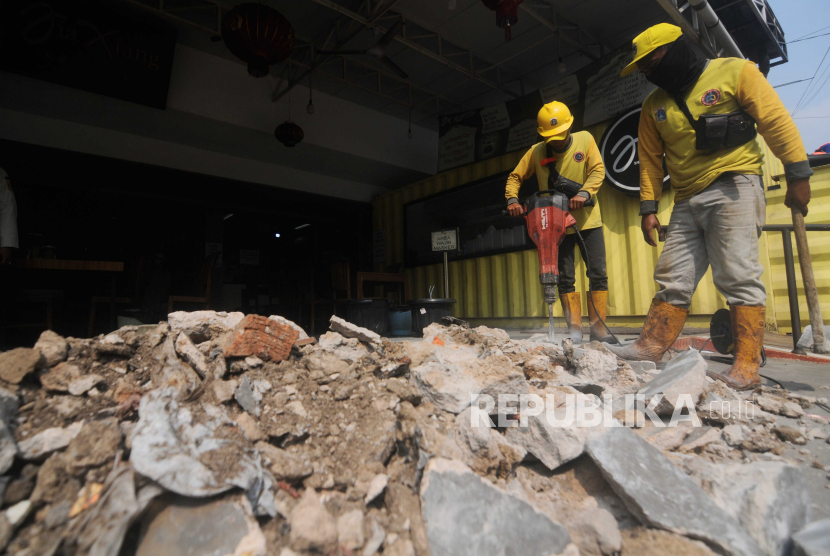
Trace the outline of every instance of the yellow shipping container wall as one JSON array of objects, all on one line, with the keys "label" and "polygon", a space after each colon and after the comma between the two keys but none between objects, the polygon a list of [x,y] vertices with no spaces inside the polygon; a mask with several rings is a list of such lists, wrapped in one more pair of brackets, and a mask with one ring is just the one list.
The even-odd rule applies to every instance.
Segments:
[{"label": "yellow shipping container wall", "polygon": [[[453,313],[458,317],[493,326],[534,327],[547,326],[547,312],[538,278],[538,259],[535,249],[513,253],[468,259],[449,263],[449,294],[458,301]],[[605,183],[597,196],[602,206],[609,282],[609,325],[640,325],[658,288],[653,279],[653,270],[662,247],[653,248],[645,243],[640,227],[639,200],[625,195]],[[521,151],[444,172],[377,198],[374,203],[374,230],[384,230],[387,240],[387,265],[403,263],[404,232],[402,207],[405,203],[513,169],[523,155]],[[761,261],[765,269],[763,278],[768,291],[768,329],[775,330],[777,324],[790,324],[780,233],[764,233],[760,241]],[[712,283],[711,269],[701,281],[692,303],[689,326],[708,326],[711,314],[727,305]],[[428,297],[428,288],[435,285],[435,297],[444,296],[441,264],[406,269],[412,298]],[[813,234],[810,240],[822,300],[830,300],[830,234]],[[828,222],[830,191],[830,167],[815,177],[809,222]],[[583,315],[587,315],[587,281],[584,264],[577,254],[577,290],[582,292]],[[783,190],[768,193],[769,223],[776,223],[780,212],[776,207],[783,202]],[[669,190],[660,201],[658,216],[662,224],[668,225],[674,194]],[[768,151],[765,169],[767,187],[773,183],[772,177],[783,173],[780,164]],[[599,140],[607,123],[587,129]],[[802,310],[802,322],[807,324],[806,305]],[[561,306],[557,303],[554,315],[561,316]],[[777,322],[776,314],[782,311],[782,323]]]}]

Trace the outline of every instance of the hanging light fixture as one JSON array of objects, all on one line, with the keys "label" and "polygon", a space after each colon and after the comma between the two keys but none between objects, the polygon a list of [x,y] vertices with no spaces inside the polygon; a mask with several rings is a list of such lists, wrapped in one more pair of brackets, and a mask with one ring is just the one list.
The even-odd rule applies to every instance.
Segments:
[{"label": "hanging light fixture", "polygon": [[525,0],[481,0],[488,9],[496,12],[496,19],[497,27],[505,29],[505,41],[510,41],[512,37],[512,26],[518,22],[518,7]]},{"label": "hanging light fixture", "polygon": [[263,77],[269,73],[269,67],[288,58],[293,50],[295,37],[291,24],[283,15],[268,6],[252,3],[245,3],[234,7],[223,16],[221,27],[222,37],[230,52],[248,64],[248,74],[258,78]]},{"label": "hanging light fixture", "polygon": [[312,80],[311,73],[309,73],[309,101],[307,105],[306,110],[309,115],[313,115],[315,110],[312,99]]},{"label": "hanging light fixture", "polygon": [[289,90],[288,99],[288,120],[278,126],[275,130],[275,138],[287,147],[293,147],[304,139],[304,133],[301,127],[291,121],[290,117],[291,109],[291,96]]}]

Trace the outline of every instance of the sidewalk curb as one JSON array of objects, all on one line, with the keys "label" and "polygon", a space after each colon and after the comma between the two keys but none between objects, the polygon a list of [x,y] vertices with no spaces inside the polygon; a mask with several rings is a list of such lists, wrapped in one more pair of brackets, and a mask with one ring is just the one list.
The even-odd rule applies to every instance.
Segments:
[{"label": "sidewalk curb", "polygon": [[[830,364],[830,357],[823,357],[809,354],[801,355],[775,348],[765,346],[766,356],[770,359],[790,360],[815,363],[824,364]],[[687,337],[676,340],[672,346],[673,349],[682,350],[686,350],[691,348],[699,350],[707,343],[708,338],[696,337]],[[711,351],[716,351],[713,346]]]}]

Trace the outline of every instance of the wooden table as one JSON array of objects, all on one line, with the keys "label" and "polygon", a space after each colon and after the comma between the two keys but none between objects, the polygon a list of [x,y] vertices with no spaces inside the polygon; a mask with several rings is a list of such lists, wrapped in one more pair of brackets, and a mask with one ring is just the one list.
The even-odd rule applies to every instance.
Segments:
[{"label": "wooden table", "polygon": [[124,263],[116,261],[98,261],[76,260],[48,259],[38,258],[40,259],[24,259],[18,260],[15,266],[25,269],[36,270],[90,271],[93,272],[111,272],[110,312],[111,322],[111,326],[114,331],[117,327],[117,317],[115,309],[116,291],[116,284],[117,272],[124,272]]},{"label": "wooden table", "polygon": [[369,282],[385,284],[386,283],[393,283],[402,284],[403,288],[403,298],[400,303],[406,303],[409,298],[408,283],[405,274],[370,272],[357,272],[357,299],[364,299],[363,292],[363,286],[364,282]]}]

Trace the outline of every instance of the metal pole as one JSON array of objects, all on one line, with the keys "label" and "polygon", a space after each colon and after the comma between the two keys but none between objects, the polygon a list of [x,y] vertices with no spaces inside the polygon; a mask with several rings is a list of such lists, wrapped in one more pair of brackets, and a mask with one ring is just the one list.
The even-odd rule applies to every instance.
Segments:
[{"label": "metal pole", "polygon": [[726,56],[745,58],[716,13],[706,0],[689,0],[689,2],[710,34],[714,35],[722,48]]},{"label": "metal pole", "polygon": [[796,208],[792,209],[793,224],[804,286],[813,335],[813,353],[830,353],[830,347],[827,343],[824,334],[824,327],[809,250],[807,242],[806,231],[803,214]]},{"label": "metal pole", "polygon": [[449,292],[448,285],[448,252],[444,250],[443,255],[443,266],[444,288],[444,298],[450,298]]},{"label": "metal pole", "polygon": [[802,354],[806,353],[804,349],[798,346],[802,331],[800,316],[800,310],[798,302],[797,287],[794,264],[791,232],[787,229],[783,229],[782,234],[786,274],[793,339],[793,353]]}]

